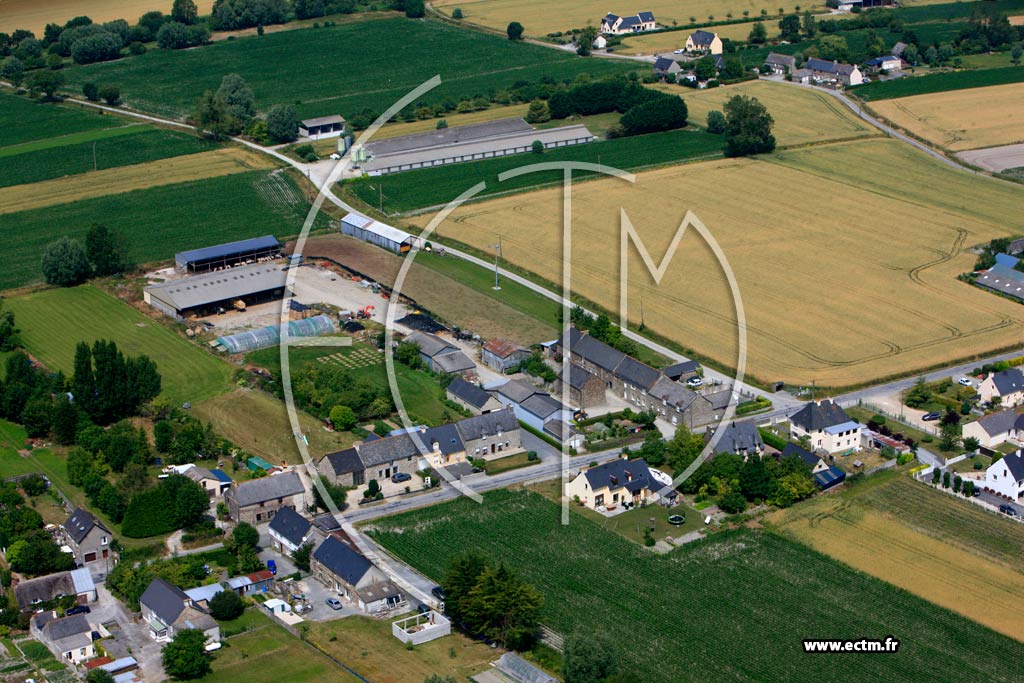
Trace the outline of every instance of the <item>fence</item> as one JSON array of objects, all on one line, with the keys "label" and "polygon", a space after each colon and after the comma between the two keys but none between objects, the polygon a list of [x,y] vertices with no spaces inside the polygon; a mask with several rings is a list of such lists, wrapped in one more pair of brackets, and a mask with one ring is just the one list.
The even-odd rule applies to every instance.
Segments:
[{"label": "fence", "polygon": [[564,648],[564,637],[549,627],[544,625],[539,626],[538,638],[540,642],[559,652],[563,652]]},{"label": "fence", "polygon": [[974,504],[990,512],[1024,525],[1024,517],[1018,516],[1011,516],[1001,513],[997,505],[986,501],[976,497],[968,497],[936,484],[931,483],[932,472],[937,468],[931,467],[920,472],[914,476],[918,481],[934,489],[958,499],[964,501]]},{"label": "fence", "polygon": [[896,467],[898,462],[897,459],[887,460],[886,462],[864,471],[864,476],[869,476],[878,472],[890,469]]},{"label": "fence", "polygon": [[940,432],[935,428],[925,425],[918,426],[908,423],[904,417],[890,412],[881,407],[871,403],[858,400],[857,405],[894,420],[899,423],[911,428],[921,431],[932,436],[941,436]]}]

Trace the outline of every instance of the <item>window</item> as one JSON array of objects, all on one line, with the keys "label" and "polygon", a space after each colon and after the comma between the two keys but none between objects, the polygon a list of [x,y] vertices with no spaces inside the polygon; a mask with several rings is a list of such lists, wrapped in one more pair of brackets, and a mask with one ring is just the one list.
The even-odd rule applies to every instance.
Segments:
[{"label": "window", "polygon": [[353,486],[362,486],[365,482],[365,471],[358,471],[353,473]]},{"label": "window", "polygon": [[102,545],[106,545],[108,542],[108,537],[106,536],[102,536],[101,539],[101,543]]}]

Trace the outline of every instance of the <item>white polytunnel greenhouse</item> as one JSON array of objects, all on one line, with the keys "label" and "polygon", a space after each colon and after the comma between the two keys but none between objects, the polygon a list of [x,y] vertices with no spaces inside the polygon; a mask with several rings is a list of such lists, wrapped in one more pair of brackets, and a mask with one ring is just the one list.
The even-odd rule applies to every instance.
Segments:
[{"label": "white polytunnel greenhouse", "polygon": [[[216,344],[229,353],[243,353],[279,344],[280,340],[280,325],[275,325],[217,338]],[[307,337],[318,336],[335,333],[337,329],[332,319],[326,315],[321,314],[313,317],[288,322],[288,336],[293,337]]]}]

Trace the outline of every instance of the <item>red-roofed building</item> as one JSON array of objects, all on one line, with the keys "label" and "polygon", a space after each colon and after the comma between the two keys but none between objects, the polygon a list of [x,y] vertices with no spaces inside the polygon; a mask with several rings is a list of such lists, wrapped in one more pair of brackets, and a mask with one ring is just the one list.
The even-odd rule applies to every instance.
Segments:
[{"label": "red-roofed building", "polygon": [[481,354],[482,361],[489,367],[497,371],[504,373],[529,358],[531,354],[529,350],[509,340],[492,339],[483,346]]}]

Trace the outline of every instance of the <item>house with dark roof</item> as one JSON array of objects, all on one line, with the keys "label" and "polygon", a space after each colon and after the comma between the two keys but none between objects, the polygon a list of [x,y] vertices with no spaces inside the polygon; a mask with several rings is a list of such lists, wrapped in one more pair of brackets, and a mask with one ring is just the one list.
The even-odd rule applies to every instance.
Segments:
[{"label": "house with dark roof", "polygon": [[863,75],[857,65],[844,64],[837,61],[829,61],[813,57],[806,61],[803,68],[811,71],[811,79],[820,83],[849,86],[863,84]]},{"label": "house with dark roof", "polygon": [[95,584],[87,567],[61,572],[32,579],[18,581],[14,586],[15,599],[21,611],[33,611],[44,605],[63,597],[75,597],[76,604],[83,605],[97,600],[97,593]]},{"label": "house with dark roof", "polygon": [[311,521],[295,510],[286,507],[280,509],[271,521],[268,531],[272,547],[280,553],[290,555],[307,543],[316,544],[323,537],[319,529],[313,525]]},{"label": "house with dark roof", "polygon": [[651,11],[643,11],[631,16],[620,16],[609,12],[602,20],[601,33],[617,35],[650,31],[656,29],[656,19]]},{"label": "house with dark roof", "polygon": [[521,442],[521,427],[514,411],[505,409],[461,420],[453,424],[461,439],[467,457],[481,458],[491,460],[517,453],[523,450]]},{"label": "house with dark roof", "polygon": [[695,54],[701,54],[722,55],[724,48],[721,38],[716,33],[699,29],[688,35],[684,48],[688,53]]},{"label": "house with dark roof", "polygon": [[404,607],[407,603],[404,593],[377,567],[359,552],[331,535],[313,553],[311,559],[312,577],[337,594],[345,601],[368,613],[375,613]]},{"label": "house with dark roof", "polygon": [[796,70],[796,59],[794,56],[770,52],[765,59],[764,66],[768,68],[772,74],[784,76]]},{"label": "house with dark roof", "polygon": [[158,577],[153,579],[140,598],[141,616],[148,626],[150,637],[159,642],[171,641],[180,630],[195,629],[203,632],[208,643],[219,642],[220,638],[219,626],[210,615],[196,605],[193,599],[181,589]]},{"label": "house with dark roof", "polygon": [[481,347],[481,359],[484,364],[498,372],[505,373],[531,356],[531,351],[509,340],[497,339],[491,339]]},{"label": "house with dark roof", "polygon": [[677,75],[683,70],[678,62],[670,58],[664,57],[657,57],[653,65],[653,70],[655,75],[660,78],[664,78],[670,74]]},{"label": "house with dark roof", "polygon": [[993,493],[1013,502],[1018,502],[1024,494],[1024,451],[1019,450],[1011,454],[1005,456],[989,466],[985,472],[984,479],[981,483],[983,490]]},{"label": "house with dark roof", "polygon": [[745,459],[751,456],[760,457],[764,452],[764,443],[756,425],[748,420],[743,422],[733,422],[726,426],[720,427],[712,433],[712,439],[717,435],[718,439],[715,449],[715,453],[732,453],[743,456]]},{"label": "house with dark roof", "polygon": [[1024,416],[1012,410],[1004,410],[981,417],[975,421],[962,424],[962,435],[964,439],[973,438],[977,439],[980,445],[989,448],[995,448],[1008,441],[1021,442],[1024,438]]},{"label": "house with dark roof", "polygon": [[403,340],[419,347],[421,361],[432,371],[450,374],[462,374],[475,369],[474,362],[453,344],[433,334],[421,331],[416,331]]},{"label": "house with dark roof", "polygon": [[869,60],[864,63],[868,70],[875,73],[885,72],[890,73],[902,70],[902,59],[894,55],[884,55]]},{"label": "house with dark roof", "polygon": [[183,472],[183,475],[199,484],[206,492],[208,496],[212,498],[220,496],[232,485],[232,478],[220,469],[212,469],[196,466],[192,466]]},{"label": "house with dark roof", "polygon": [[77,562],[82,565],[111,558],[110,544],[113,539],[112,533],[94,515],[82,508],[76,508],[68,518],[61,526],[61,541],[70,548]]},{"label": "house with dark roof", "polygon": [[610,462],[583,470],[566,485],[566,495],[588,507],[602,512],[629,509],[637,505],[654,502],[658,499],[658,493],[663,487],[653,478],[644,459],[627,460],[623,457]]},{"label": "house with dark roof", "polygon": [[571,362],[568,367],[568,380],[566,380],[565,368],[561,368],[558,373],[558,382],[555,394],[560,395],[567,390],[570,404],[583,409],[603,404],[605,400],[605,385],[598,377],[583,367]]},{"label": "house with dark roof", "polygon": [[981,400],[986,403],[991,402],[998,396],[1000,406],[1011,407],[1021,405],[1024,401],[1024,374],[1018,367],[991,373],[978,385],[978,393]]},{"label": "house with dark roof", "polygon": [[269,522],[280,509],[286,507],[301,510],[305,509],[305,487],[298,473],[294,470],[269,475],[261,478],[242,482],[228,489],[224,497],[231,518],[237,522],[246,522],[253,525]]},{"label": "house with dark roof", "polygon": [[47,646],[59,661],[78,665],[96,656],[96,652],[91,635],[93,630],[86,615],[80,614],[58,618],[56,612],[48,611],[34,616],[30,622],[30,631],[36,638]]},{"label": "house with dark roof", "polygon": [[806,466],[810,469],[812,474],[816,474],[830,468],[821,457],[793,443],[787,443],[781,453],[781,458],[794,457],[800,458]]},{"label": "house with dark roof", "polygon": [[446,388],[446,397],[476,415],[490,412],[501,408],[501,402],[493,395],[473,383],[467,381],[460,377],[455,377]]},{"label": "house with dark roof", "polygon": [[661,373],[670,380],[675,381],[684,381],[702,374],[702,368],[699,362],[695,360],[687,360],[662,368]]},{"label": "house with dark roof", "polygon": [[822,401],[808,403],[790,417],[791,436],[795,441],[807,436],[812,450],[823,451],[830,454],[843,454],[861,450],[861,425],[848,416],[840,406],[831,400],[827,399]]}]

